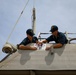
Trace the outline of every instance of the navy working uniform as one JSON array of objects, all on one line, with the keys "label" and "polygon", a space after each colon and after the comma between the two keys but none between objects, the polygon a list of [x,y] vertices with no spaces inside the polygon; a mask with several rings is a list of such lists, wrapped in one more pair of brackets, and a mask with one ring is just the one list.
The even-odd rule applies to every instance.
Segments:
[{"label": "navy working uniform", "polygon": [[37,37],[33,36],[33,38],[31,42],[28,38],[27,36],[19,45],[26,45],[30,43],[36,43],[36,41],[38,41]]},{"label": "navy working uniform", "polygon": [[37,37],[34,36],[34,33],[32,29],[28,29],[26,32],[26,34],[30,35],[32,37],[32,41],[30,41],[28,37],[24,38],[24,40],[19,44],[17,44],[17,48],[19,48],[20,45],[24,45],[25,46],[30,43],[36,43],[38,41]]},{"label": "navy working uniform", "polygon": [[54,41],[57,43],[61,43],[63,45],[67,43],[68,41],[66,37],[62,32],[58,32],[58,36],[56,37],[53,35],[52,35],[45,40],[49,41],[47,42]]}]

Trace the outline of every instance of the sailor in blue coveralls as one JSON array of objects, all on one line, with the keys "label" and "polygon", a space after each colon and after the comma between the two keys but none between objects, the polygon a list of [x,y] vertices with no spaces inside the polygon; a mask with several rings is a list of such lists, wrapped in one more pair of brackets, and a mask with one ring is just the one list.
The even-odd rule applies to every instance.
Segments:
[{"label": "sailor in blue coveralls", "polygon": [[34,33],[32,29],[29,29],[26,31],[27,37],[25,38],[24,39],[21,43],[17,45],[17,48],[21,50],[37,50],[37,48],[33,46],[34,47],[30,46],[27,46],[27,44],[32,43],[38,43],[38,41],[37,37],[34,36]]},{"label": "sailor in blue coveralls", "polygon": [[[53,45],[53,48],[60,48],[61,47],[68,42],[67,38],[66,37],[63,33],[58,31],[58,27],[56,25],[52,25],[54,26],[51,26],[51,28],[50,32],[52,32],[52,35],[47,38],[40,43],[49,43],[51,41],[55,41],[57,43]],[[46,47],[46,50],[48,50],[52,47],[50,46],[51,47]]]}]

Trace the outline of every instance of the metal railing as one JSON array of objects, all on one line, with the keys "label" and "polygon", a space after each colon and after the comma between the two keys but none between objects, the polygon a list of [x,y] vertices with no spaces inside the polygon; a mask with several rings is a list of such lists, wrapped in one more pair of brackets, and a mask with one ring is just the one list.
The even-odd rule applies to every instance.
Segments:
[{"label": "metal railing", "polygon": [[[76,38],[72,38],[68,37],[68,34],[72,34],[70,35],[76,34],[76,33],[72,33],[64,32],[65,36],[67,37],[69,45],[71,42],[71,41],[76,40]],[[45,33],[39,32],[37,38],[38,36],[38,38],[40,41],[47,38],[41,37],[41,35],[53,34],[50,32],[46,33],[48,32]]]}]

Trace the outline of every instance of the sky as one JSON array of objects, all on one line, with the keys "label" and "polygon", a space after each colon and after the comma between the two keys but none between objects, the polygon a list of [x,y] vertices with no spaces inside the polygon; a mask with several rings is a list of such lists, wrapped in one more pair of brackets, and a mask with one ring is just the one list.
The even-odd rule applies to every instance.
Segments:
[{"label": "sky", "polygon": [[[65,32],[65,31],[69,32],[76,33],[76,0],[29,0],[28,4],[25,9],[24,12],[21,17],[19,21],[16,26],[16,27],[13,32],[9,40],[7,41],[15,45],[21,42],[26,36],[26,30],[30,28],[32,28],[32,12],[33,6],[35,7],[36,11],[36,33],[35,33],[37,37],[37,34],[40,32],[49,32],[50,29],[52,25],[57,25],[59,29],[60,32]],[[23,9],[28,0],[0,0],[0,54],[2,54],[2,48],[6,41],[15,24]],[[76,36],[76,35],[74,36],[75,38]]]}]

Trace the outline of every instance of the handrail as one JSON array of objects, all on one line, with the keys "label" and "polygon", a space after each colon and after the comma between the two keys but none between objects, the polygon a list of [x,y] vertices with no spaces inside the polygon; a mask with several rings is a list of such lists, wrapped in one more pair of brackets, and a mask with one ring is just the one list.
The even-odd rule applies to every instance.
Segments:
[{"label": "handrail", "polygon": [[69,40],[69,44],[72,42],[70,41],[76,40],[76,38],[72,38]]},{"label": "handrail", "polygon": [[[71,41],[76,40],[76,38],[69,38],[67,34],[76,34],[76,33],[72,33],[64,32],[64,33],[66,36],[68,40],[69,45],[71,42]],[[45,33],[39,32],[38,37],[38,39],[42,40],[40,39],[45,39],[47,38],[42,38],[41,36],[43,33],[43,35],[47,34],[51,34],[51,32],[46,33],[48,32]]]}]

